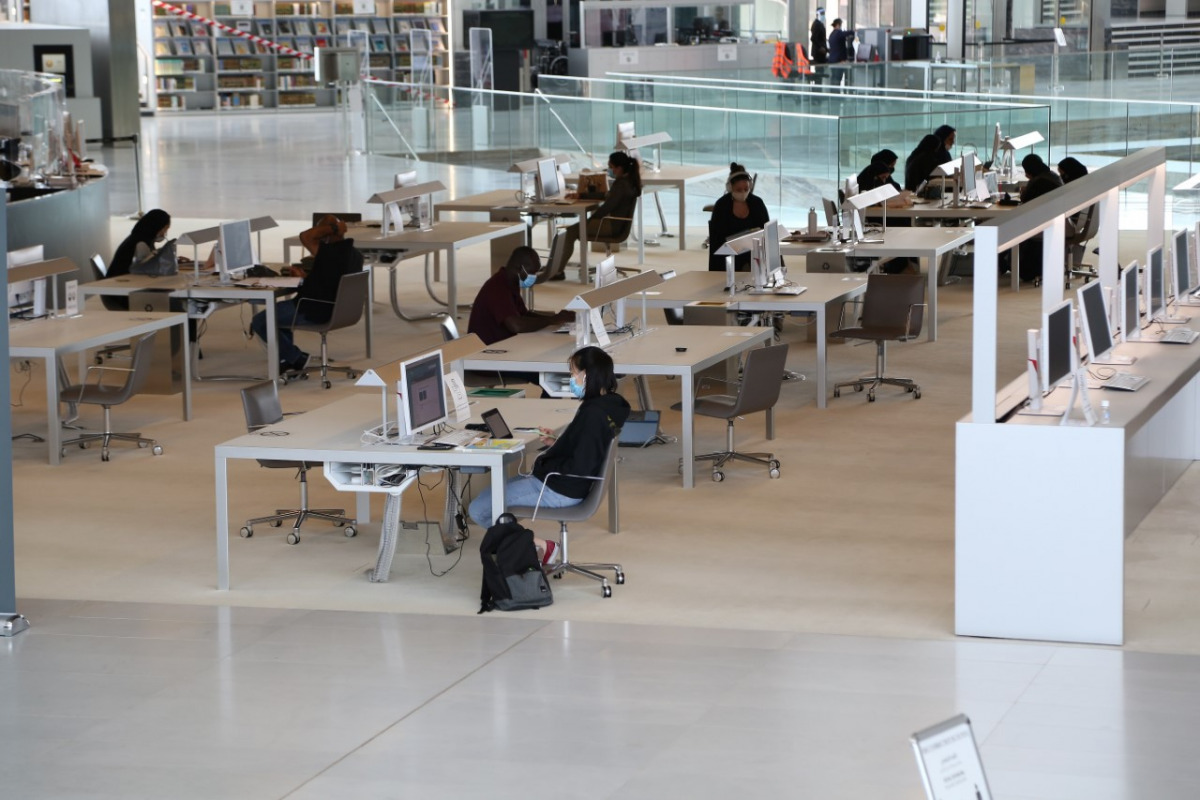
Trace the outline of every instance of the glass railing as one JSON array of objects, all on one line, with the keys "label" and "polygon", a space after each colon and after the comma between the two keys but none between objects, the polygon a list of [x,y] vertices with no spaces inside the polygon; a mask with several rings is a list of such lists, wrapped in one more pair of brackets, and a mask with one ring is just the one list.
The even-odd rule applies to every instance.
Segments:
[{"label": "glass railing", "polygon": [[13,70],[0,70],[0,139],[16,139],[20,141],[18,158],[26,175],[58,175],[67,155],[66,144],[64,140],[64,114],[66,110],[62,83],[54,76]]}]

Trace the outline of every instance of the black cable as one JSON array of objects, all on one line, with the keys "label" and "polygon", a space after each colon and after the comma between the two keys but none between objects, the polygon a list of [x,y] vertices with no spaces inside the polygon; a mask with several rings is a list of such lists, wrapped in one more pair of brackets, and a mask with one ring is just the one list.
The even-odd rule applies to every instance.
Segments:
[{"label": "black cable", "polygon": [[422,506],[422,517],[426,528],[425,551],[429,572],[435,577],[443,577],[454,569],[461,560],[464,548],[460,546],[453,562],[444,570],[440,572],[436,571],[432,563],[431,546],[429,533],[432,524],[428,516],[425,491],[435,489],[445,481],[444,470],[438,470],[439,474],[443,474],[443,478],[428,486],[422,483],[419,471],[416,483]]}]

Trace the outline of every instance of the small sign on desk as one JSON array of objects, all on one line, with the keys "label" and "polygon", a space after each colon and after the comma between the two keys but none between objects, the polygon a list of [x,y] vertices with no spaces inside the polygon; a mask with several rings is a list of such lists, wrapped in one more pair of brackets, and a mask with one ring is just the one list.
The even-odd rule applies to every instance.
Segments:
[{"label": "small sign on desk", "polygon": [[719,44],[717,47],[717,62],[733,62],[737,61],[737,44]]}]

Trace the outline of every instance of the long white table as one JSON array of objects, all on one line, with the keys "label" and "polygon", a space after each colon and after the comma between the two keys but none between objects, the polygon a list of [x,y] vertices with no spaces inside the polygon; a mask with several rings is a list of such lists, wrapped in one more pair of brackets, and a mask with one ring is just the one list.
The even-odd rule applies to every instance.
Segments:
[{"label": "long white table", "polygon": [[881,235],[871,235],[867,238],[883,238],[882,242],[862,242],[843,245],[822,243],[785,242],[781,244],[781,255],[806,255],[810,252],[832,248],[854,257],[878,259],[905,258],[916,258],[925,260],[928,285],[927,293],[928,313],[926,317],[926,339],[934,342],[937,337],[937,263],[941,256],[972,241],[974,237],[974,229],[966,227],[905,227],[901,228],[889,228]]},{"label": "long white table", "polygon": [[[681,251],[687,250],[686,219],[686,183],[713,178],[719,178],[728,174],[728,167],[721,167],[682,165],[664,165],[656,171],[650,166],[643,167],[641,177],[644,189],[643,197],[662,189],[673,189],[679,192],[679,247]],[[643,203],[639,201],[638,216],[639,264],[644,263],[644,248]]]},{"label": "long white table", "polygon": [[[365,430],[381,424],[380,398],[376,391],[362,391],[301,415],[289,417],[282,422],[219,444],[214,448],[215,470],[217,589],[228,590],[231,584],[229,543],[232,530],[229,521],[228,460],[269,459],[423,466],[476,466],[488,469],[492,477],[491,487],[492,507],[499,513],[505,508],[503,469],[512,453],[501,450],[471,450],[460,448],[445,451],[425,450],[393,444],[365,444],[361,441]],[[478,423],[479,413],[494,406],[499,408],[511,427],[544,426],[556,429],[565,426],[573,415],[576,404],[557,401],[490,399],[472,406],[472,419]],[[360,525],[370,521],[370,492],[357,493],[356,522]],[[615,495],[610,495],[610,529],[615,530]],[[536,437],[529,436],[528,440],[536,444]]]},{"label": "long white table", "polygon": [[[182,326],[185,341],[187,315],[179,313],[132,312],[99,312],[73,317],[62,317],[15,323],[9,329],[9,358],[41,359],[44,363],[48,433],[47,437],[49,464],[60,464],[62,439],[57,362],[64,355],[83,352],[177,325]],[[189,359],[183,359],[184,378],[182,397],[182,412],[184,420],[191,420],[191,388]],[[168,362],[164,367],[169,371],[173,366]]]},{"label": "long white table", "polygon": [[[647,293],[646,306],[657,308],[673,308],[695,303],[711,306],[723,306],[730,314],[741,311],[756,312],[807,312],[815,315],[814,331],[817,348],[817,407],[827,408],[827,344],[826,327],[830,312],[840,311],[840,304],[865,293],[866,276],[859,274],[810,274],[793,270],[788,275],[793,282],[807,288],[801,295],[753,295],[741,290],[731,295],[725,289],[726,273],[703,271],[688,272],[666,281]],[[640,304],[640,294],[628,298],[629,307],[636,309]],[[749,276],[745,273],[738,273],[739,285]]]},{"label": "long white table", "polygon": [[[694,487],[694,417],[695,379],[699,372],[734,357],[754,347],[769,343],[774,333],[771,328],[681,325],[648,328],[642,335],[616,337],[607,349],[613,359],[617,373],[638,376],[678,376],[682,398],[682,480],[684,488]],[[567,360],[577,348],[572,336],[545,331],[512,336],[462,360],[464,370],[567,373]],[[767,431],[770,439],[771,423],[768,414]]]}]

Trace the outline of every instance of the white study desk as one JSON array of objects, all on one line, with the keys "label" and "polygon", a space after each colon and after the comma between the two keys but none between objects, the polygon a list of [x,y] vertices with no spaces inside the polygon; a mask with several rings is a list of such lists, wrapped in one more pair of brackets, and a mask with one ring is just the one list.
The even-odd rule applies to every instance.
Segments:
[{"label": "white study desk", "polygon": [[[651,166],[644,166],[640,174],[643,186],[643,196],[662,189],[673,189],[679,192],[679,248],[682,252],[687,249],[686,223],[686,184],[695,181],[722,177],[728,175],[728,167],[720,167],[684,165],[664,165],[656,171]],[[638,264],[644,264],[643,203],[639,202],[638,215]]]},{"label": "white study desk", "polygon": [[[59,395],[57,359],[67,354],[83,352],[177,325],[182,326],[185,337],[187,316],[181,313],[113,312],[98,312],[72,317],[61,317],[14,323],[9,328],[9,358],[40,359],[44,362],[48,432],[47,439],[50,465],[58,465],[61,459],[61,420],[59,410]],[[183,359],[184,379],[182,398],[182,412],[184,420],[191,419],[191,396],[190,365],[188,359]],[[172,369],[169,362],[165,368]]]},{"label": "white study desk", "polygon": [[943,255],[974,240],[974,229],[966,227],[893,227],[887,229],[882,235],[872,234],[866,238],[883,238],[881,243],[857,243],[842,245],[832,243],[781,242],[781,255],[805,255],[816,250],[832,248],[849,256],[874,259],[915,258],[926,260],[928,313],[926,317],[926,337],[929,342],[937,339],[937,291],[938,259]]},{"label": "white study desk", "polygon": [[[169,276],[123,275],[83,284],[79,287],[82,296],[101,295],[128,297],[138,292],[165,292],[172,298],[210,302],[235,304],[244,302],[261,303],[267,315],[267,377],[271,380],[279,380],[279,360],[276,321],[275,300],[295,290],[253,285],[253,278],[230,284],[222,284],[210,273],[202,273],[200,283],[195,283],[191,271]],[[366,339],[367,353],[370,357],[370,318],[368,317]],[[207,315],[197,314],[198,319]]]},{"label": "white study desk", "polygon": [[[731,295],[724,289],[726,278],[725,272],[705,271],[686,272],[666,281],[647,292],[646,307],[673,308],[695,303],[707,306],[723,305],[728,312],[807,312],[815,315],[814,331],[817,348],[817,407],[827,408],[827,349],[826,322],[831,311],[838,312],[842,303],[865,293],[866,275],[853,273],[844,274],[805,273],[794,269],[789,271],[789,280],[807,289],[799,295],[753,295],[741,290]],[[627,317],[641,304],[641,295],[635,294],[627,298]],[[749,277],[749,273],[737,273],[738,287],[742,286]]]},{"label": "white study desk", "polygon": [[[372,389],[357,392],[307,413],[286,418],[283,422],[235,438],[215,446],[217,589],[230,589],[228,466],[229,459],[270,459],[424,466],[475,466],[487,468],[493,476],[502,476],[510,453],[500,450],[422,450],[390,444],[362,444],[363,430],[379,425],[381,412],[379,391]],[[480,401],[471,407],[474,422],[480,412],[494,406],[500,408],[510,426],[543,426],[557,428],[565,426],[573,416],[575,404],[552,401],[489,399]],[[357,493],[356,521],[361,524],[370,521],[370,492]],[[505,509],[503,480],[493,480],[491,486],[493,509]],[[610,527],[615,527],[615,495],[610,497]],[[530,465],[536,453],[529,451],[527,461]],[[536,446],[537,438],[530,435],[529,440]]]},{"label": "white study desk", "polygon": [[[735,357],[752,348],[769,343],[774,329],[694,325],[650,327],[636,337],[616,336],[607,350],[613,358],[616,373],[635,376],[675,376],[679,378],[682,400],[682,480],[684,488],[694,488],[694,418],[695,378],[700,371]],[[463,359],[463,370],[564,373],[568,371],[567,360],[577,350],[573,336],[546,331],[518,335],[494,344],[482,351]],[[772,416],[767,412],[767,436],[771,438]]]}]

